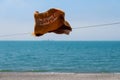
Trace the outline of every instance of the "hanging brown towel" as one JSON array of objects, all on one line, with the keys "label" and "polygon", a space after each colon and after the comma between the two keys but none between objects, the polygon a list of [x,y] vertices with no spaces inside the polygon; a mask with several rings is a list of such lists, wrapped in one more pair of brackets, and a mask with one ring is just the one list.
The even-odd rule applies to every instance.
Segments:
[{"label": "hanging brown towel", "polygon": [[37,10],[34,14],[35,24],[34,30],[34,34],[37,36],[40,36],[46,33],[53,32],[57,34],[69,34],[72,29],[70,25],[66,20],[65,22],[65,13],[61,10],[53,8],[51,9],[48,10],[48,11],[41,13],[40,14]]}]

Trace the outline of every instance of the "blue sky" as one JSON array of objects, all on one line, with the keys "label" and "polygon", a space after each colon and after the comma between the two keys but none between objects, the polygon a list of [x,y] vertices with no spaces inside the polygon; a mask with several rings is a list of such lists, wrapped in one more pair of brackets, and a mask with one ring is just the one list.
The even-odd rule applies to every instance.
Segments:
[{"label": "blue sky", "polygon": [[[15,34],[22,33],[27,33],[25,32],[32,33],[34,30],[34,19],[33,15],[34,11],[39,10],[37,11],[42,12],[46,11],[51,8],[58,8],[64,10],[66,14],[66,20],[71,24],[72,28],[87,26],[91,25],[102,24],[107,23],[120,22],[120,0],[0,0],[0,36],[3,35]],[[24,35],[19,35],[3,37],[0,37],[0,40],[81,40],[79,41],[88,40],[120,40],[120,24],[116,25],[114,25],[106,27],[88,28],[84,29],[83,28],[79,29],[73,29],[73,30],[70,35],[60,35],[52,33],[46,34],[40,37],[35,37],[30,34]]]}]

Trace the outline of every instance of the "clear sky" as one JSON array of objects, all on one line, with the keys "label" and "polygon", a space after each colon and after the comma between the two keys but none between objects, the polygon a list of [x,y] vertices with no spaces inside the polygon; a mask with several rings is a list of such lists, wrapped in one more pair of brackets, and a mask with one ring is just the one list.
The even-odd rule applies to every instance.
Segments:
[{"label": "clear sky", "polygon": [[[29,32],[27,33],[32,33],[34,30],[34,19],[33,15],[34,11],[39,10],[37,11],[42,12],[46,11],[51,8],[58,8],[64,10],[66,14],[66,19],[70,24],[73,27],[71,28],[82,27],[91,25],[102,24],[107,23],[120,22],[120,0],[0,0],[0,36],[3,35],[15,34],[24,33]],[[79,41],[88,40],[120,40],[120,24],[116,25],[113,25],[105,27],[89,28],[73,29],[73,31],[69,34],[71,35],[60,35],[52,33],[49,33],[37,38],[37,37],[32,36],[31,34],[23,35],[17,35],[4,37],[0,37],[0,40],[81,40]]]}]

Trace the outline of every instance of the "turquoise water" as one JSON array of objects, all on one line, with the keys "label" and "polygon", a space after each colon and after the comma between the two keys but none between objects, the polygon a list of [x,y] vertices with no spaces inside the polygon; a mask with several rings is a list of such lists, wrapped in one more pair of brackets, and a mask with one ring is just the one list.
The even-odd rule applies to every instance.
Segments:
[{"label": "turquoise water", "polygon": [[6,71],[23,71],[42,72],[77,72],[75,73],[84,72],[92,73],[97,72],[120,72],[120,42],[118,41],[0,41],[0,70],[1,72]]}]

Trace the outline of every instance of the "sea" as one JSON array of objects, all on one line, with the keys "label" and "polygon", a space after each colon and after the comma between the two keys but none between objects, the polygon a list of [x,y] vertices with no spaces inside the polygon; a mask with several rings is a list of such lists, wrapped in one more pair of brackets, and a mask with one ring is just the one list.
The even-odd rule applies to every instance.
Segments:
[{"label": "sea", "polygon": [[107,73],[120,72],[120,41],[0,41],[0,72],[47,72],[74,73]]}]

